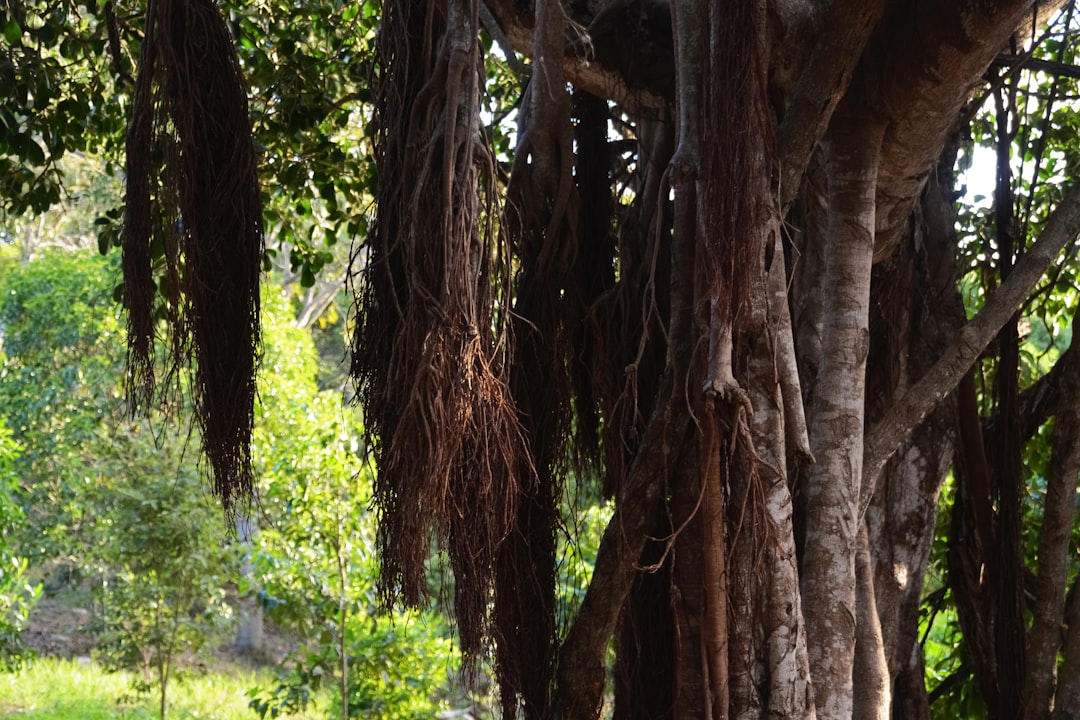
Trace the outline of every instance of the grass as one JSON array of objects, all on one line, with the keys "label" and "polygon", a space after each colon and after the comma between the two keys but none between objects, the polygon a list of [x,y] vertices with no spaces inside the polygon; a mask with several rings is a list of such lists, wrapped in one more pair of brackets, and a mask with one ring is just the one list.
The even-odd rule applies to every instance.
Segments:
[{"label": "grass", "polygon": [[[24,720],[154,720],[158,719],[156,695],[131,699],[131,676],[125,673],[109,674],[95,664],[49,658],[38,658],[31,667],[20,672],[0,674],[0,718],[17,718]],[[238,669],[228,674],[212,673],[171,682],[168,718],[172,720],[257,720],[258,715],[247,707],[247,692],[261,682],[264,686],[272,683],[272,677],[244,669]],[[327,708],[323,704],[302,716],[292,716],[299,720],[314,720],[325,717]]]}]

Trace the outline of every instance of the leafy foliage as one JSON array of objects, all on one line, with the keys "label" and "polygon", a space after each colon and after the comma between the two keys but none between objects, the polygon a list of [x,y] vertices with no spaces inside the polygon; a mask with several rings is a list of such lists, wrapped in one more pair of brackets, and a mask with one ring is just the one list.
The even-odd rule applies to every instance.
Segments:
[{"label": "leafy foliage", "polygon": [[320,687],[334,686],[342,717],[403,718],[429,717],[443,707],[435,697],[455,668],[446,622],[437,613],[415,617],[388,617],[377,609],[373,516],[369,512],[372,479],[356,441],[361,432],[355,411],[342,406],[337,393],[316,389],[316,353],[309,333],[294,327],[286,300],[277,294],[264,300],[269,311],[264,338],[266,350],[260,387],[259,421],[256,430],[255,459],[262,469],[261,503],[268,523],[253,538],[251,585],[266,613],[276,622],[299,632],[304,643],[291,660],[291,670],[280,673],[277,688],[253,690],[251,706],[264,717],[303,709]]},{"label": "leafy foliage", "polygon": [[141,673],[137,690],[157,689],[164,715],[165,699],[176,656],[180,651],[195,651],[209,639],[213,619],[227,617],[223,586],[232,564],[219,514],[203,491],[197,468],[184,460],[188,438],[156,434],[161,417],[138,420],[129,418],[121,401],[121,344],[110,292],[114,263],[84,251],[80,253],[56,253],[7,271],[0,311],[6,352],[0,391],[6,416],[26,450],[12,466],[18,478],[16,498],[27,512],[21,546],[33,551],[36,560],[63,559],[95,579],[101,612],[95,624],[102,635],[101,659],[112,669],[134,669]]},{"label": "leafy foliage", "polygon": [[26,624],[29,612],[41,592],[41,585],[31,585],[27,578],[28,559],[20,556],[16,536],[17,529],[23,518],[22,510],[11,497],[16,485],[14,471],[14,461],[20,448],[11,438],[11,434],[0,416],[0,669],[8,671],[18,670],[26,658],[32,655],[23,641],[21,633]]},{"label": "leafy foliage", "polygon": [[96,151],[115,158],[124,128],[124,104],[115,87],[118,68],[111,68],[107,51],[106,17],[111,15],[115,24],[117,13],[111,2],[77,4],[66,0],[61,2],[5,3],[0,9],[0,26],[5,42],[0,43],[0,214],[22,215],[27,212],[40,213],[62,200],[63,177],[57,163],[68,152]]},{"label": "leafy foliage", "polygon": [[[23,549],[33,562],[61,557],[79,564],[85,563],[82,552],[93,545],[94,511],[82,501],[95,482],[117,468],[104,468],[97,457],[103,453],[116,460],[116,452],[101,452],[112,446],[125,421],[119,383],[122,364],[121,336],[111,298],[115,264],[92,255],[56,253],[30,264],[8,268],[2,279],[3,294],[0,298],[0,319],[7,356],[3,360],[0,404],[14,438],[24,449],[15,463],[19,503],[26,512]],[[153,433],[143,428],[144,449],[154,451]]]}]

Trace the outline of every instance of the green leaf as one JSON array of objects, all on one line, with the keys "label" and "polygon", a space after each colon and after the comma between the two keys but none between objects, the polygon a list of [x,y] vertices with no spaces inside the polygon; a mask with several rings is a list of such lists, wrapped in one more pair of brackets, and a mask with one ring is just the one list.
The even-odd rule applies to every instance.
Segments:
[{"label": "green leaf", "polygon": [[24,143],[23,152],[25,158],[30,164],[37,165],[44,165],[46,156],[43,150],[36,140],[30,139]]},{"label": "green leaf", "polygon": [[8,44],[14,46],[21,46],[22,30],[18,22],[13,19],[9,19],[4,28],[4,37]]}]

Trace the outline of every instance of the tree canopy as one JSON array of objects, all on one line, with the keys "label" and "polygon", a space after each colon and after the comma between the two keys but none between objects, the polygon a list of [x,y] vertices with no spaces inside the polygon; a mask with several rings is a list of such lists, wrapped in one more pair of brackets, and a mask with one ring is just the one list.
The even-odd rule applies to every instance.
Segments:
[{"label": "tree canopy", "polygon": [[[617,718],[947,716],[959,709],[993,718],[1072,718],[1080,707],[1080,647],[1076,499],[1080,459],[1079,377],[1070,332],[1078,298],[1077,82],[1074,3],[1009,0],[931,4],[908,0],[449,0],[277,3],[127,0],[102,4],[7,2],[0,12],[0,196],[9,215],[42,211],[63,199],[63,156],[97,153],[125,180],[126,206],[99,219],[101,250],[122,246],[131,387],[147,405],[190,387],[215,490],[232,512],[255,486],[250,457],[259,348],[259,266],[287,265],[316,295],[335,265],[335,243],[350,239],[347,282],[354,294],[349,365],[373,468],[382,602],[417,605],[429,591],[432,551],[445,558],[465,667],[493,652],[504,717],[594,718],[608,705]],[[558,576],[580,532],[559,510],[564,501],[613,501],[587,591],[573,614],[559,612]],[[150,350],[163,335],[173,368],[156,378]],[[993,178],[981,197],[967,190],[982,174]]]}]

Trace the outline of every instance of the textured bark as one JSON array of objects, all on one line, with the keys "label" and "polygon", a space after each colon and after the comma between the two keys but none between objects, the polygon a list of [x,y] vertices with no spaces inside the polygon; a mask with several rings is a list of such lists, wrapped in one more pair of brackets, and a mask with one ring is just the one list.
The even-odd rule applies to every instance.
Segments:
[{"label": "textured bark", "polygon": [[864,383],[868,341],[869,295],[873,248],[874,193],[882,124],[864,116],[847,115],[835,118],[826,144],[829,190],[827,282],[833,289],[826,301],[821,360],[810,424],[811,447],[817,462],[810,470],[806,485],[807,523],[802,582],[811,668],[815,684],[815,700],[819,719],[852,717],[852,674],[855,644],[855,547],[860,518],[859,491],[862,474],[862,440],[864,421]]},{"label": "textured bark", "polygon": [[874,590],[874,577],[867,530],[864,523],[858,533],[856,556],[856,614],[857,618],[853,676],[854,693],[853,698],[853,717],[862,720],[886,720],[890,717],[891,703],[891,684]]}]

